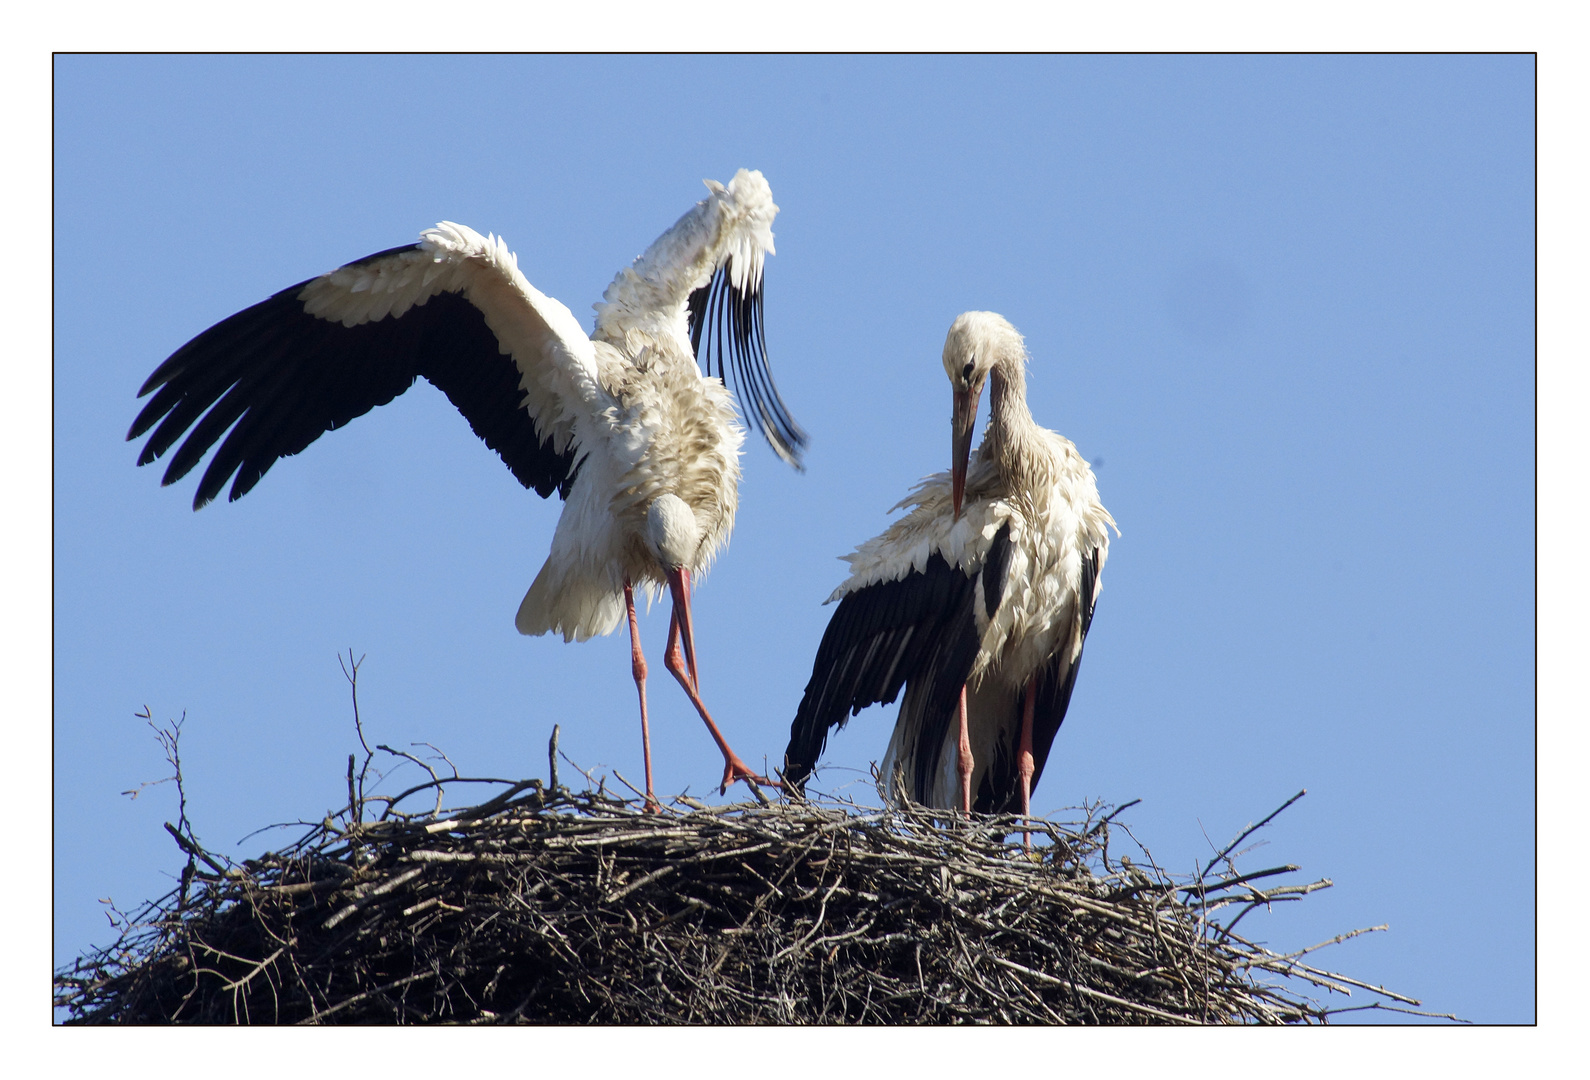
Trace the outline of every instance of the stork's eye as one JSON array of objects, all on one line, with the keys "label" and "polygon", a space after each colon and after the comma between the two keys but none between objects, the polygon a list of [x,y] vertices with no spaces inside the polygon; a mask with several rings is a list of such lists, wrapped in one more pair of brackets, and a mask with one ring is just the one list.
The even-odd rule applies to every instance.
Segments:
[{"label": "stork's eye", "polygon": [[962,372],[964,380],[969,382],[973,374],[975,362],[969,360],[965,365]]}]

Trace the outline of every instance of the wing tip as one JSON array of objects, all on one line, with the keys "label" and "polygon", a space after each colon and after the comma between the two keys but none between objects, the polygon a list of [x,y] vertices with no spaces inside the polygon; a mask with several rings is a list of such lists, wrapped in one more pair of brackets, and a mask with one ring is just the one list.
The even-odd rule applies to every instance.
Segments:
[{"label": "wing tip", "polygon": [[709,281],[692,292],[686,304],[691,346],[706,375],[711,375],[715,355],[719,374],[726,384],[730,382],[729,367],[734,368],[733,389],[747,423],[753,421],[776,455],[800,472],[804,472],[803,455],[810,438],[794,419],[773,381],[766,347],[762,308],[762,274],[748,274],[737,284],[735,280],[735,257],[732,252],[719,264]]}]

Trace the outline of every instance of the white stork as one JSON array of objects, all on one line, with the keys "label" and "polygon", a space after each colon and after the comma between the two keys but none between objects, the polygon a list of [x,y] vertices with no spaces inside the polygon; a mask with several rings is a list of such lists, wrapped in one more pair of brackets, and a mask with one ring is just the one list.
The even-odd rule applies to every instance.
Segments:
[{"label": "white stork", "polygon": [[777,209],[761,172],[740,170],[727,186],[708,180],[709,194],[612,280],[588,337],[567,307],[530,285],[503,241],[447,221],[423,233],[419,243],[383,251],[282,291],[199,334],[158,367],[138,393],[152,396],[129,430],[129,441],[155,427],[137,461],[150,464],[188,434],[169,462],[162,484],[181,479],[220,440],[196,490],[195,510],[215,498],[231,478],[231,501],[247,493],[279,457],[298,453],[321,435],[396,397],[422,376],[441,389],[521,483],[546,498],[556,489],[566,501],[546,561],[520,605],[515,626],[526,635],[560,632],[567,641],[612,633],[626,613],[632,641],[632,669],[639,693],[648,808],[654,808],[643,660],[633,592],[671,590],[673,607],[665,664],[680,682],[724,756],[723,790],[737,778],[760,778],[734,754],[700,699],[690,608],[690,578],[705,571],[730,534],[736,509],[742,432],[723,381],[732,366],[741,405],[781,457],[797,467],[806,438],[785,407],[768,373],[762,317],[763,262],[774,251],[771,225]]},{"label": "white stork", "polygon": [[[1107,555],[1112,517],[1099,502],[1094,474],[1069,440],[1034,423],[1025,400],[1025,347],[1021,335],[998,314],[973,311],[958,316],[948,333],[942,359],[953,389],[952,470],[925,478],[895,509],[915,509],[847,557],[852,574],[828,599],[841,601],[822,638],[786,752],[785,781],[801,785],[823,751],[828,731],[870,704],[891,702],[905,688],[898,719],[879,773],[886,798],[904,794],[926,806],[989,813],[1030,812],[1030,798],[1069,703]],[[986,380],[990,387],[990,420],[975,460],[968,464],[978,402]]]}]

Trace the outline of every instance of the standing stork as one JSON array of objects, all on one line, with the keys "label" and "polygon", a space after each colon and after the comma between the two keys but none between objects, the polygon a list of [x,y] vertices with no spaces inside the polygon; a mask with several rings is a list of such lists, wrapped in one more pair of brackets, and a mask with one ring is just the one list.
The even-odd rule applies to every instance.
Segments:
[{"label": "standing stork", "polygon": [[202,332],[158,366],[138,393],[152,396],[127,433],[130,441],[155,427],[138,458],[139,466],[161,457],[186,433],[161,482],[183,478],[220,439],[197,488],[195,510],[210,502],[231,479],[230,501],[248,493],[275,461],[395,397],[423,376],[442,390],[524,487],[566,500],[546,561],[518,608],[516,627],[527,636],[557,631],[568,641],[609,634],[627,613],[641,716],[648,809],[654,806],[643,658],[633,592],[655,597],[666,585],[673,602],[665,666],[679,681],[725,758],[722,790],[739,778],[761,779],[732,751],[701,700],[690,608],[691,577],[705,571],[730,534],[736,509],[742,432],[724,383],[732,366],[740,403],[781,457],[798,468],[806,437],[785,408],[768,371],[762,316],[763,263],[774,252],[771,225],[777,209],[762,173],[741,169],[727,186],[708,180],[709,194],[612,280],[588,337],[567,307],[530,285],[502,240],[447,221],[423,233],[419,243],[380,252],[288,288]]},{"label": "standing stork", "polygon": [[[953,389],[952,469],[924,479],[895,509],[915,509],[847,557],[852,574],[828,599],[840,601],[821,641],[786,751],[785,780],[798,787],[813,770],[830,730],[870,704],[893,702],[903,685],[906,691],[880,773],[886,797],[906,796],[929,807],[1029,815],[1030,797],[1068,707],[1100,583],[1114,520],[1099,501],[1094,474],[1069,440],[1034,423],[1025,400],[1026,351],[1021,335],[999,314],[973,311],[958,316],[948,334],[941,358]],[[985,380],[990,388],[990,421],[975,459],[968,464],[978,404]]]}]

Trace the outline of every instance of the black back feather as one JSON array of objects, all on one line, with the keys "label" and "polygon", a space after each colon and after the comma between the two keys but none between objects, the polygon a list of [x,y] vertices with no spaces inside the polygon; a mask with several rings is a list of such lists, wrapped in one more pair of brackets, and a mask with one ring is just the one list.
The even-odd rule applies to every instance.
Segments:
[{"label": "black back feather", "polygon": [[[186,475],[219,442],[194,496],[195,510],[215,498],[231,479],[230,501],[245,495],[280,458],[300,452],[319,437],[401,394],[423,376],[444,392],[487,446],[498,453],[519,482],[546,498],[555,489],[566,498],[575,468],[575,447],[556,453],[521,405],[520,374],[512,358],[502,353],[481,312],[458,293],[439,294],[399,315],[351,327],[307,314],[298,296],[308,281],[294,285],[206,330],[176,351],[149,376],[138,396],[152,395],[127,433],[130,441],[155,428],[137,458],[140,466],[155,461],[186,435],[161,480],[167,485]],[[419,247],[410,244],[374,254],[349,265],[362,265]]]}]

